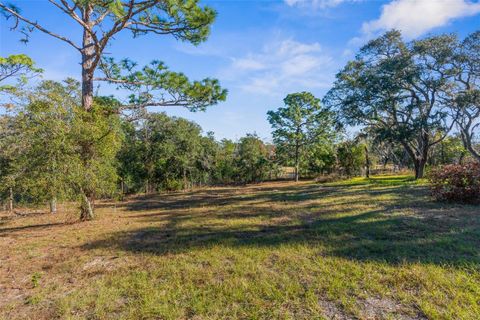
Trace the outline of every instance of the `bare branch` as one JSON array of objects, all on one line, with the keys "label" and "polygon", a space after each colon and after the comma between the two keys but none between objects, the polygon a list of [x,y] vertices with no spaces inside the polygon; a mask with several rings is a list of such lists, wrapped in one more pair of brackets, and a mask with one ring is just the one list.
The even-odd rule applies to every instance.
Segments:
[{"label": "bare branch", "polygon": [[69,44],[73,47],[79,51],[81,51],[81,48],[72,41],[69,39],[65,37],[50,31],[45,28],[37,23],[30,20],[24,17],[7,6],[1,3],[0,2],[0,7],[16,18],[16,23],[14,27],[12,28],[15,29],[18,25],[18,20],[20,20],[45,33]]}]

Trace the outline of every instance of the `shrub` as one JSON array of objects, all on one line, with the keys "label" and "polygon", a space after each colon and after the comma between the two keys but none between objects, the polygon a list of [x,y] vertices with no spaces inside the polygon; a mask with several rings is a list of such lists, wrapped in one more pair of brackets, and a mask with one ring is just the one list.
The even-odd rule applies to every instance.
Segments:
[{"label": "shrub", "polygon": [[448,165],[432,169],[428,177],[430,183],[432,194],[437,200],[471,203],[480,201],[480,163],[470,163],[463,165]]},{"label": "shrub", "polygon": [[176,191],[184,189],[184,184],[182,180],[172,178],[168,178],[163,182],[162,187],[162,189],[168,191]]}]

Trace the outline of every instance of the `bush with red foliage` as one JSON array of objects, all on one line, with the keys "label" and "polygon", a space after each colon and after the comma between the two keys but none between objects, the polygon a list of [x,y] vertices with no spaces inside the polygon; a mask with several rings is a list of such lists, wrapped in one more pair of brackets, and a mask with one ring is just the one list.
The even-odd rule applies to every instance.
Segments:
[{"label": "bush with red foliage", "polygon": [[428,176],[433,196],[437,199],[446,201],[470,203],[480,203],[480,163],[468,163],[463,165],[448,165],[432,169]]}]

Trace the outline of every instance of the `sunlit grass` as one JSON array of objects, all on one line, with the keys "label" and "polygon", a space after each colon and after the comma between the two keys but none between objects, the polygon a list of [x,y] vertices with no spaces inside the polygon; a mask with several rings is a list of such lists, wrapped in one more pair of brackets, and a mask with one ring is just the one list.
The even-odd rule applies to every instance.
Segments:
[{"label": "sunlit grass", "polygon": [[114,213],[109,205],[99,210],[100,219],[91,223],[60,226],[53,230],[27,229],[10,233],[17,241],[16,253],[23,248],[35,248],[38,256],[27,258],[18,255],[15,263],[31,263],[21,271],[30,277],[45,264],[45,251],[52,256],[51,269],[44,270],[38,286],[27,291],[30,304],[14,300],[1,309],[9,319],[35,314],[68,319],[314,319],[342,317],[346,319],[477,319],[480,312],[480,216],[479,207],[437,203],[431,200],[423,181],[414,181],[411,176],[380,176],[368,179],[360,178],[327,184],[303,183],[271,183],[244,187],[214,188],[190,192],[133,199],[118,208]]}]

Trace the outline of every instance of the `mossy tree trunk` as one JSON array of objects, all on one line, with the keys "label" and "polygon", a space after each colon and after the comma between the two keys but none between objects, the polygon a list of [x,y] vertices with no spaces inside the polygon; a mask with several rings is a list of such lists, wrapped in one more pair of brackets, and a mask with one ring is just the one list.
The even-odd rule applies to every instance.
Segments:
[{"label": "mossy tree trunk", "polygon": [[92,200],[86,193],[82,193],[82,196],[80,210],[80,218],[82,221],[86,221],[91,220],[94,218],[94,205]]}]

